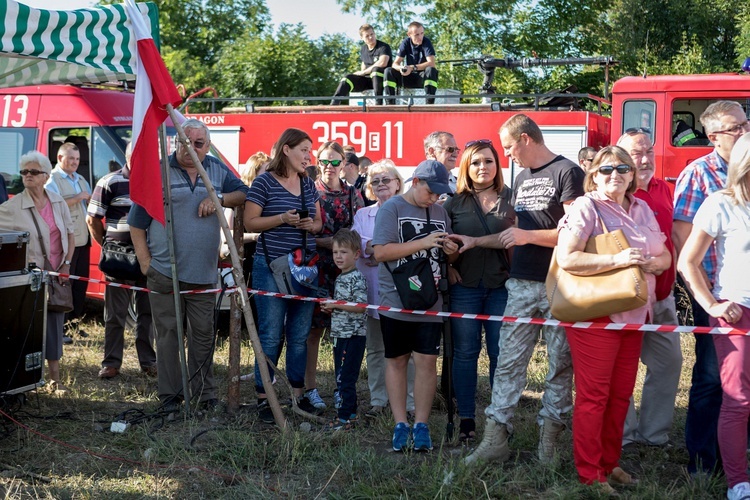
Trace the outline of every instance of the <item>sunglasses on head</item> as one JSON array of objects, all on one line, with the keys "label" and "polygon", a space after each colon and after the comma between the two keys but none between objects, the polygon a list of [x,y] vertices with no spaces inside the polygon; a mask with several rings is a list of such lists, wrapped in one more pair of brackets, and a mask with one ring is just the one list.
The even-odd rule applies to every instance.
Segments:
[{"label": "sunglasses on head", "polygon": [[19,174],[22,176],[29,175],[35,176],[38,175],[45,173],[44,171],[33,169],[22,169],[24,170],[20,170]]},{"label": "sunglasses on head", "polygon": [[624,131],[625,134],[632,135],[641,134],[641,133],[649,135],[651,134],[651,130],[649,128],[639,127],[632,127],[634,128],[629,128]]},{"label": "sunglasses on head", "polygon": [[370,184],[375,187],[382,183],[384,185],[388,185],[394,179],[385,177],[386,178],[378,179],[372,179]]},{"label": "sunglasses on head", "polygon": [[621,164],[616,166],[612,165],[602,165],[598,168],[598,172],[604,175],[610,175],[616,170],[618,174],[624,175],[631,171],[631,167],[625,164]]},{"label": "sunglasses on head", "polygon": [[467,142],[465,145],[465,149],[471,147],[475,145],[490,146],[492,145],[492,141],[488,139],[478,139],[480,140],[475,140]]},{"label": "sunglasses on head", "polygon": [[343,160],[336,160],[320,159],[319,161],[323,166],[332,165],[333,167],[337,167],[341,164]]}]

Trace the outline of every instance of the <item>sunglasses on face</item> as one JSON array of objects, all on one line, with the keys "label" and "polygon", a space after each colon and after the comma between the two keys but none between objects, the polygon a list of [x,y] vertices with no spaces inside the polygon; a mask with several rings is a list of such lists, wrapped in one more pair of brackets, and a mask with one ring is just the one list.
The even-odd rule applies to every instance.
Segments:
[{"label": "sunglasses on face", "polygon": [[744,132],[747,127],[749,123],[747,120],[743,122],[738,124],[730,128],[713,132],[716,134],[727,134],[734,135],[740,132]]},{"label": "sunglasses on face", "polygon": [[448,152],[452,154],[452,153],[456,153],[460,152],[460,148],[456,147],[451,147],[453,146],[447,147],[442,147],[440,146],[437,148]]},{"label": "sunglasses on face", "polygon": [[652,131],[648,128],[640,127],[632,127],[634,128],[629,128],[624,131],[624,133],[629,135],[644,134],[650,135]]},{"label": "sunglasses on face", "polygon": [[46,172],[34,169],[24,169],[19,172],[21,176],[29,175],[36,176],[44,173]]},{"label": "sunglasses on face", "polygon": [[333,160],[321,159],[320,158],[319,163],[324,166],[333,165],[331,166],[336,167],[340,166],[343,160]]},{"label": "sunglasses on face", "polygon": [[492,141],[488,139],[479,139],[481,140],[476,140],[470,141],[465,144],[465,149],[471,147],[475,145],[490,146],[492,145]]},{"label": "sunglasses on face", "polygon": [[594,158],[593,157],[591,158],[585,158],[583,161],[590,163],[593,162]]},{"label": "sunglasses on face", "polygon": [[621,164],[616,166],[612,165],[602,165],[598,168],[598,172],[604,175],[610,175],[616,170],[618,174],[624,175],[631,172],[631,167],[625,164]]},{"label": "sunglasses on face", "polygon": [[376,188],[379,184],[388,185],[394,179],[390,178],[385,177],[387,178],[377,179],[372,179],[371,181],[371,185]]}]

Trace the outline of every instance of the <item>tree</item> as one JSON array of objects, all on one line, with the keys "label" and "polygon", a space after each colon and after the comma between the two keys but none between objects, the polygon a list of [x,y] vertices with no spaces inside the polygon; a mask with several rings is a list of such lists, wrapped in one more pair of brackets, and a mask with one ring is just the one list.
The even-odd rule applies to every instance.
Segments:
[{"label": "tree", "polygon": [[[258,36],[248,31],[233,43],[224,46],[216,70],[223,76],[219,86],[221,95],[234,96],[278,97],[287,96],[332,96],[340,77],[358,66],[350,40],[342,34],[327,35],[317,40],[310,40],[301,24],[292,25],[282,24],[275,34],[266,32]],[[310,104],[322,104],[318,100]]]}]

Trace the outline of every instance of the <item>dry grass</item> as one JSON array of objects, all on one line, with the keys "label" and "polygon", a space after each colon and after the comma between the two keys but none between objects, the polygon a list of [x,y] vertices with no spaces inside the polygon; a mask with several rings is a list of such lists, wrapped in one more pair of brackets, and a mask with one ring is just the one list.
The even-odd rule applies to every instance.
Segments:
[{"label": "dry grass", "polygon": [[[109,433],[109,423],[119,414],[131,408],[148,413],[157,410],[156,382],[140,374],[130,333],[122,375],[110,381],[96,378],[103,349],[103,331],[100,314],[95,313],[83,326],[90,336],[66,347],[62,362],[64,383],[72,390],[63,397],[33,392],[22,407],[8,400],[4,410],[28,427],[29,431],[3,419],[0,459],[0,497],[9,498],[431,498],[595,498],[592,492],[577,483],[568,432],[558,462],[546,468],[532,459],[538,432],[535,422],[546,365],[543,347],[539,347],[533,358],[528,385],[515,420],[516,431],[511,445],[515,453],[508,464],[465,469],[459,460],[467,451],[453,442],[440,442],[447,424],[444,411],[437,403],[430,421],[436,448],[428,455],[401,455],[388,451],[392,423],[386,416],[362,423],[351,432],[333,434],[321,431],[303,432],[298,427],[302,421],[290,416],[295,431],[286,439],[275,428],[257,421],[254,410],[255,394],[251,383],[243,383],[241,394],[245,406],[236,416],[220,412],[169,421],[158,417],[133,426],[124,434]],[[688,459],[682,441],[692,358],[692,338],[682,339],[685,358],[671,448],[641,448],[623,458],[623,467],[643,479],[637,488],[620,492],[627,498],[717,498],[725,493],[723,480],[689,481],[683,467]],[[334,388],[330,344],[321,349],[320,391],[329,402]],[[486,361],[480,367],[478,436],[484,427],[480,411],[490,400]],[[225,394],[228,348],[220,341],[216,354],[216,374]],[[367,407],[366,369],[359,385],[362,413]],[[251,350],[244,343],[242,363],[246,372],[252,364]],[[282,389],[281,399],[289,397]]]}]

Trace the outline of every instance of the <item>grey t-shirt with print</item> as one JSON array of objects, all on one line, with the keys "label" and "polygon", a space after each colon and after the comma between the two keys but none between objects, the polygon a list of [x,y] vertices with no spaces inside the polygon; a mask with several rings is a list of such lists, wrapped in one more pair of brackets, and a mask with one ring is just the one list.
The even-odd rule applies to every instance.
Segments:
[{"label": "grey t-shirt with print", "polygon": [[[372,241],[373,246],[391,243],[402,243],[420,239],[431,233],[436,232],[452,233],[450,221],[446,211],[441,205],[434,204],[429,207],[429,223],[428,225],[426,210],[409,203],[400,195],[391,198],[380,207],[376,216],[374,234]],[[381,305],[399,308],[403,307],[391,274],[382,262],[378,270],[380,301]],[[440,280],[439,249],[434,248],[429,251],[422,250],[405,258],[387,262],[391,270],[411,259],[430,256],[434,279]],[[402,321],[423,322],[443,322],[443,317],[416,315],[379,311],[381,315]],[[437,311],[442,310],[442,297],[439,293],[439,299],[430,310]]]}]

